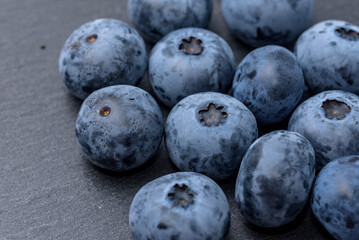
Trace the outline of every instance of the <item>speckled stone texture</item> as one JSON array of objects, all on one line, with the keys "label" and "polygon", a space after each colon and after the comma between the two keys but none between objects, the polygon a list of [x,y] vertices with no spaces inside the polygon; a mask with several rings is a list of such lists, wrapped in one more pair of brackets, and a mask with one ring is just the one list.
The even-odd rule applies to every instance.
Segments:
[{"label": "speckled stone texture", "polygon": [[149,239],[164,240],[168,239],[185,240],[200,240],[204,239],[221,240],[225,240],[230,224],[230,218],[229,205],[226,196],[218,185],[209,178],[201,174],[190,172],[180,172],[166,175],[152,181],[141,188],[132,202],[129,215],[130,226],[134,240],[145,240]]}]

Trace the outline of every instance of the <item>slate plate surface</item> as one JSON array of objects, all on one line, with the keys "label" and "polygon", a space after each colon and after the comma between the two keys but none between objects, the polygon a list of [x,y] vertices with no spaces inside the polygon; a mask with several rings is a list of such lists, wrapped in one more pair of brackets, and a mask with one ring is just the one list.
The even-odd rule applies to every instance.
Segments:
[{"label": "slate plate surface", "polygon": [[[76,118],[81,102],[70,95],[60,78],[58,71],[58,59],[59,53],[66,39],[72,31],[84,23],[97,18],[117,18],[128,23],[127,0],[2,0],[0,7],[0,166],[0,239],[131,239],[128,221],[129,206],[136,192],[146,183],[161,176],[177,170],[170,164],[163,144],[151,163],[134,172],[123,174],[115,174],[101,170],[90,164],[77,146],[74,129]],[[257,228],[245,222],[234,203],[234,179],[219,184],[229,199],[232,215],[231,227],[228,239],[325,239],[330,237],[316,222],[308,206],[294,223],[279,229],[267,230]],[[327,19],[342,19],[359,25],[359,0],[315,0],[315,6],[313,23]],[[235,54],[237,64],[250,50],[233,37],[224,23],[219,6],[220,0],[215,0],[214,10],[209,29],[217,33],[229,42]],[[140,86],[146,90],[150,90],[148,82],[145,78]],[[164,115],[167,116],[169,110],[162,107]],[[147,45],[149,51],[151,46]]]}]

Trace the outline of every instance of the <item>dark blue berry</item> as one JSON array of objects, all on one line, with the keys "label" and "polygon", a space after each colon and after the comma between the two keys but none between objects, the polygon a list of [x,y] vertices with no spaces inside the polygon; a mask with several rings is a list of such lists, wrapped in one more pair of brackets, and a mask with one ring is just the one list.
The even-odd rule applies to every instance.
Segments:
[{"label": "dark blue berry", "polygon": [[94,91],[107,86],[122,84],[137,85],[141,80],[147,68],[148,60],[145,45],[143,39],[133,28],[121,21],[113,19],[97,19],[83,25],[72,33],[67,40],[61,52],[59,60],[59,68],[63,81],[73,95],[80,99],[84,99]]},{"label": "dark blue berry", "polygon": [[145,163],[152,157],[159,147],[162,138],[163,128],[163,121],[161,111],[155,100],[148,93],[141,89],[136,87],[125,85],[117,85],[98,90],[91,94],[82,104],[76,123],[76,135],[81,148],[87,155],[92,163],[103,168],[114,171],[124,171],[135,168]]}]

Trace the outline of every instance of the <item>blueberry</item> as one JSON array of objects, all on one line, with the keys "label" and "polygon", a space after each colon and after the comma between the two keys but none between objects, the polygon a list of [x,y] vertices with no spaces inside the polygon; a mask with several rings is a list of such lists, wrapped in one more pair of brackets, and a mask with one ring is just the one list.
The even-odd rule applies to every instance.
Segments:
[{"label": "blueberry", "polygon": [[317,170],[319,170],[330,161],[343,156],[359,154],[359,97],[354,94],[337,90],[333,90],[320,93],[308,99],[304,102],[295,110],[290,119],[288,129],[299,133],[306,137],[311,143],[316,153]]},{"label": "blueberry", "polygon": [[301,98],[305,86],[302,71],[293,54],[285,48],[278,46],[266,46],[257,49],[249,53],[242,61],[239,65],[233,80],[233,96],[243,102],[254,114],[259,124],[266,125],[277,123],[285,119],[293,110]]},{"label": "blueberry", "polygon": [[206,93],[200,93],[189,96],[178,103],[172,110],[167,119],[165,127],[165,143],[171,160],[181,171],[194,171],[202,173],[216,180],[226,179],[236,174],[240,165],[242,157],[247,149],[258,136],[256,120],[252,113],[239,101],[231,96],[219,93],[208,92]]},{"label": "blueberry", "polygon": [[160,101],[169,107],[173,107],[178,102],[185,97],[195,93],[208,91],[225,92],[229,90],[235,70],[235,59],[232,51],[229,45],[220,37],[216,34],[207,30],[196,28],[186,28],[172,32],[167,35],[156,44],[151,53],[149,63],[149,80],[154,93]]},{"label": "blueberry", "polygon": [[89,96],[82,104],[76,123],[76,134],[78,142],[81,148],[88,156],[90,161],[97,166],[114,171],[124,171],[135,168],[145,163],[152,157],[159,147],[162,138],[163,130],[163,118],[159,107],[154,99],[148,93],[141,89],[133,86],[123,85],[117,85],[104,88],[96,91]]},{"label": "blueberry", "polygon": [[254,142],[250,147],[243,158],[239,171],[236,183],[235,192],[235,198],[241,212],[247,220],[262,227],[276,227],[284,225],[294,220],[303,208],[308,198],[315,175],[315,154],[310,142],[301,135],[297,133],[286,131],[276,131],[265,135]]},{"label": "blueberry", "polygon": [[108,86],[122,84],[137,85],[143,77],[147,67],[148,60],[144,42],[140,35],[132,28],[121,21],[113,19],[97,19],[83,25],[72,33],[66,42],[61,52],[59,60],[59,68],[63,81],[73,95],[80,99],[84,99],[95,90]]},{"label": "blueberry", "polygon": [[151,42],[156,42],[168,33],[177,29],[188,27],[195,27],[206,28],[210,20],[213,6],[212,0],[128,0],[128,10],[129,18],[139,31],[144,35],[145,39]]},{"label": "blueberry", "polygon": [[326,90],[343,90],[359,94],[359,27],[343,21],[331,20],[318,23],[304,32],[299,38],[295,46],[295,54],[303,70],[305,79],[309,87],[312,91],[317,93]]},{"label": "blueberry", "polygon": [[313,195],[311,205],[314,214],[321,223],[327,230],[333,236],[337,239],[353,240],[357,240],[359,236],[359,156],[347,156],[334,160],[329,163],[322,169],[317,178],[313,188]]},{"label": "blueberry", "polygon": [[191,172],[180,172],[163,176],[148,183],[139,190],[132,202],[129,215],[130,226],[134,240],[145,240],[149,239],[158,240],[176,239],[177,240],[200,240],[204,239],[219,240],[225,239],[227,233],[230,226],[230,218],[229,205],[225,195],[221,189],[214,181],[203,175]]},{"label": "blueberry", "polygon": [[258,47],[271,44],[284,45],[291,43],[309,26],[312,16],[313,4],[313,0],[278,0],[274,1],[262,0],[222,0],[222,14],[226,23],[234,35],[242,41],[252,47]]}]

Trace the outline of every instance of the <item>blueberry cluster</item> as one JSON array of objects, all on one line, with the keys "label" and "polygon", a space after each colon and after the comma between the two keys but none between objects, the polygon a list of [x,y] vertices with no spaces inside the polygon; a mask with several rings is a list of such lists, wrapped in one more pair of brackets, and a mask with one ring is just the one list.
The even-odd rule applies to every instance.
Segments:
[{"label": "blueberry cluster", "polygon": [[[112,171],[123,172],[137,168],[153,158],[163,139],[170,159],[180,172],[161,177],[147,184],[138,191],[131,205],[129,222],[134,239],[196,239],[225,239],[230,226],[230,208],[225,194],[213,180],[227,180],[237,175],[235,190],[235,201],[246,220],[261,227],[278,227],[288,224],[296,218],[310,198],[313,213],[325,228],[337,239],[359,239],[359,97],[354,94],[359,94],[359,27],[343,21],[330,20],[319,23],[306,30],[311,21],[313,0],[222,0],[222,12],[226,23],[235,36],[251,47],[257,47],[242,60],[236,69],[235,57],[229,44],[218,35],[203,28],[208,25],[212,11],[212,0],[128,0],[129,18],[147,41],[155,43],[148,58],[143,38],[137,31],[122,21],[111,19],[99,19],[86,23],[72,33],[62,49],[59,60],[60,74],[70,93],[83,101],[76,123],[76,137],[80,147],[94,165]],[[146,68],[152,95],[136,86],[144,76]],[[171,110],[165,122],[156,99]],[[284,47],[298,39],[292,52]],[[311,98],[304,99],[305,90]]]}]

